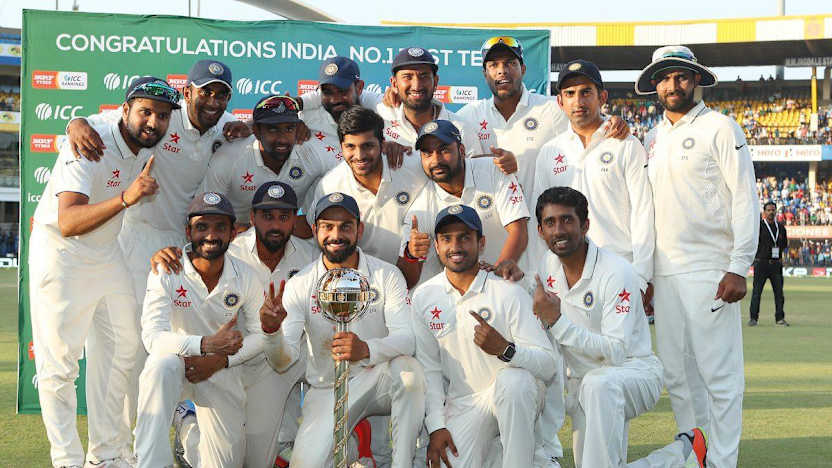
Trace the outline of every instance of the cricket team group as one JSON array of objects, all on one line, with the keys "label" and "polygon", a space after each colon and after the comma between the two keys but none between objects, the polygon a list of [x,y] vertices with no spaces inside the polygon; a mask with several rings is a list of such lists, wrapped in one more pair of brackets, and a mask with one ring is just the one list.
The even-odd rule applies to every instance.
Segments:
[{"label": "cricket team group", "polygon": [[[752,162],[741,127],[696,98],[696,88],[716,85],[716,76],[684,46],[659,47],[634,84],[637,94],[656,94],[665,114],[641,145],[621,119],[601,114],[608,97],[599,69],[586,59],[568,62],[558,76],[556,97],[532,93],[522,84],[526,68],[521,43],[511,36],[497,36],[482,43],[482,76],[493,94],[452,113],[433,97],[441,72],[431,51],[420,47],[402,48],[391,65],[390,87],[381,95],[365,90],[358,64],[342,56],[321,63],[318,90],[298,96],[267,95],[253,107],[251,122],[239,121],[225,110],[233,93],[231,68],[216,59],[195,62],[181,93],[159,78],[144,76],[132,82],[119,109],[73,120],[34,217],[29,252],[31,314],[40,403],[54,467],[168,467],[178,463],[195,467],[317,468],[333,466],[334,361],[349,361],[349,459],[368,467],[558,467],[564,452],[557,436],[568,414],[571,419],[574,464],[580,468],[737,466],[744,387],[740,303],[757,246],[760,214]],[[367,311],[343,332],[324,316],[316,294],[320,277],[336,267],[357,269],[370,285]],[[668,391],[679,433],[665,434],[668,445],[628,464],[628,421],[654,408],[664,387]],[[89,442],[85,453],[76,428],[76,381],[81,354],[85,355]],[[178,425],[174,452],[170,425],[195,417],[196,424]],[[657,355],[653,353],[649,321],[655,317]]]}]

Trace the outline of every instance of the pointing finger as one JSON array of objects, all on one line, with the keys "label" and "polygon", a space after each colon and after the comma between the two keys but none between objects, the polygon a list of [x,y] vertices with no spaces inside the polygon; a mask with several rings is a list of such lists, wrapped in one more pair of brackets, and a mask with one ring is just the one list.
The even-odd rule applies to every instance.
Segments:
[{"label": "pointing finger", "polygon": [[148,176],[150,173],[151,167],[152,167],[155,156],[156,155],[151,155],[142,171],[142,175]]},{"label": "pointing finger", "polygon": [[469,311],[469,314],[481,325],[488,325],[486,321],[477,313],[473,311]]}]

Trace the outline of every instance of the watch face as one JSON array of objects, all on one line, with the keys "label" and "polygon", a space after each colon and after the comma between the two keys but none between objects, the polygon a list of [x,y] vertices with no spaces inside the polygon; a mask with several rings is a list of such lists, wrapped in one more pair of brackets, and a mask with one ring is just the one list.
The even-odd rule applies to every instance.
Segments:
[{"label": "watch face", "polygon": [[516,350],[514,343],[509,343],[509,344],[505,350],[502,355],[498,356],[499,359],[505,362],[510,362],[514,355]]}]

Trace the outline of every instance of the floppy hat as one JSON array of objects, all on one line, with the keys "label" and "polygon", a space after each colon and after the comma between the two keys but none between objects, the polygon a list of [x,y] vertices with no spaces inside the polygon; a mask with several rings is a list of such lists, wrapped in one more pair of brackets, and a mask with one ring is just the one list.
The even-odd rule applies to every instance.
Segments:
[{"label": "floppy hat", "polygon": [[656,74],[664,70],[671,69],[680,68],[689,70],[701,75],[701,79],[697,86],[704,87],[711,87],[717,85],[717,77],[712,71],[703,65],[699,64],[695,56],[691,50],[684,46],[665,46],[654,51],[652,58],[652,62],[646,67],[642,71],[635,83],[635,89],[636,93],[641,95],[652,94],[656,92],[655,86],[651,81]]}]

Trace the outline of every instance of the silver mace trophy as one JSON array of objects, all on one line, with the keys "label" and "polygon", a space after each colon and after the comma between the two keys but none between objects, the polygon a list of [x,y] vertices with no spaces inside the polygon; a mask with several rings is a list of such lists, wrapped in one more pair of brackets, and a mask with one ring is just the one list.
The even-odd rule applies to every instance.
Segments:
[{"label": "silver mace trophy", "polygon": [[[358,271],[350,268],[330,269],[319,279],[316,290],[317,301],[322,314],[327,319],[336,323],[336,332],[346,332],[351,321],[361,316],[368,308],[371,298],[371,290],[367,278]],[[333,459],[335,468],[347,468],[347,442],[349,435],[348,412],[348,391],[349,361],[338,359],[335,363],[334,400],[334,432]]]}]

